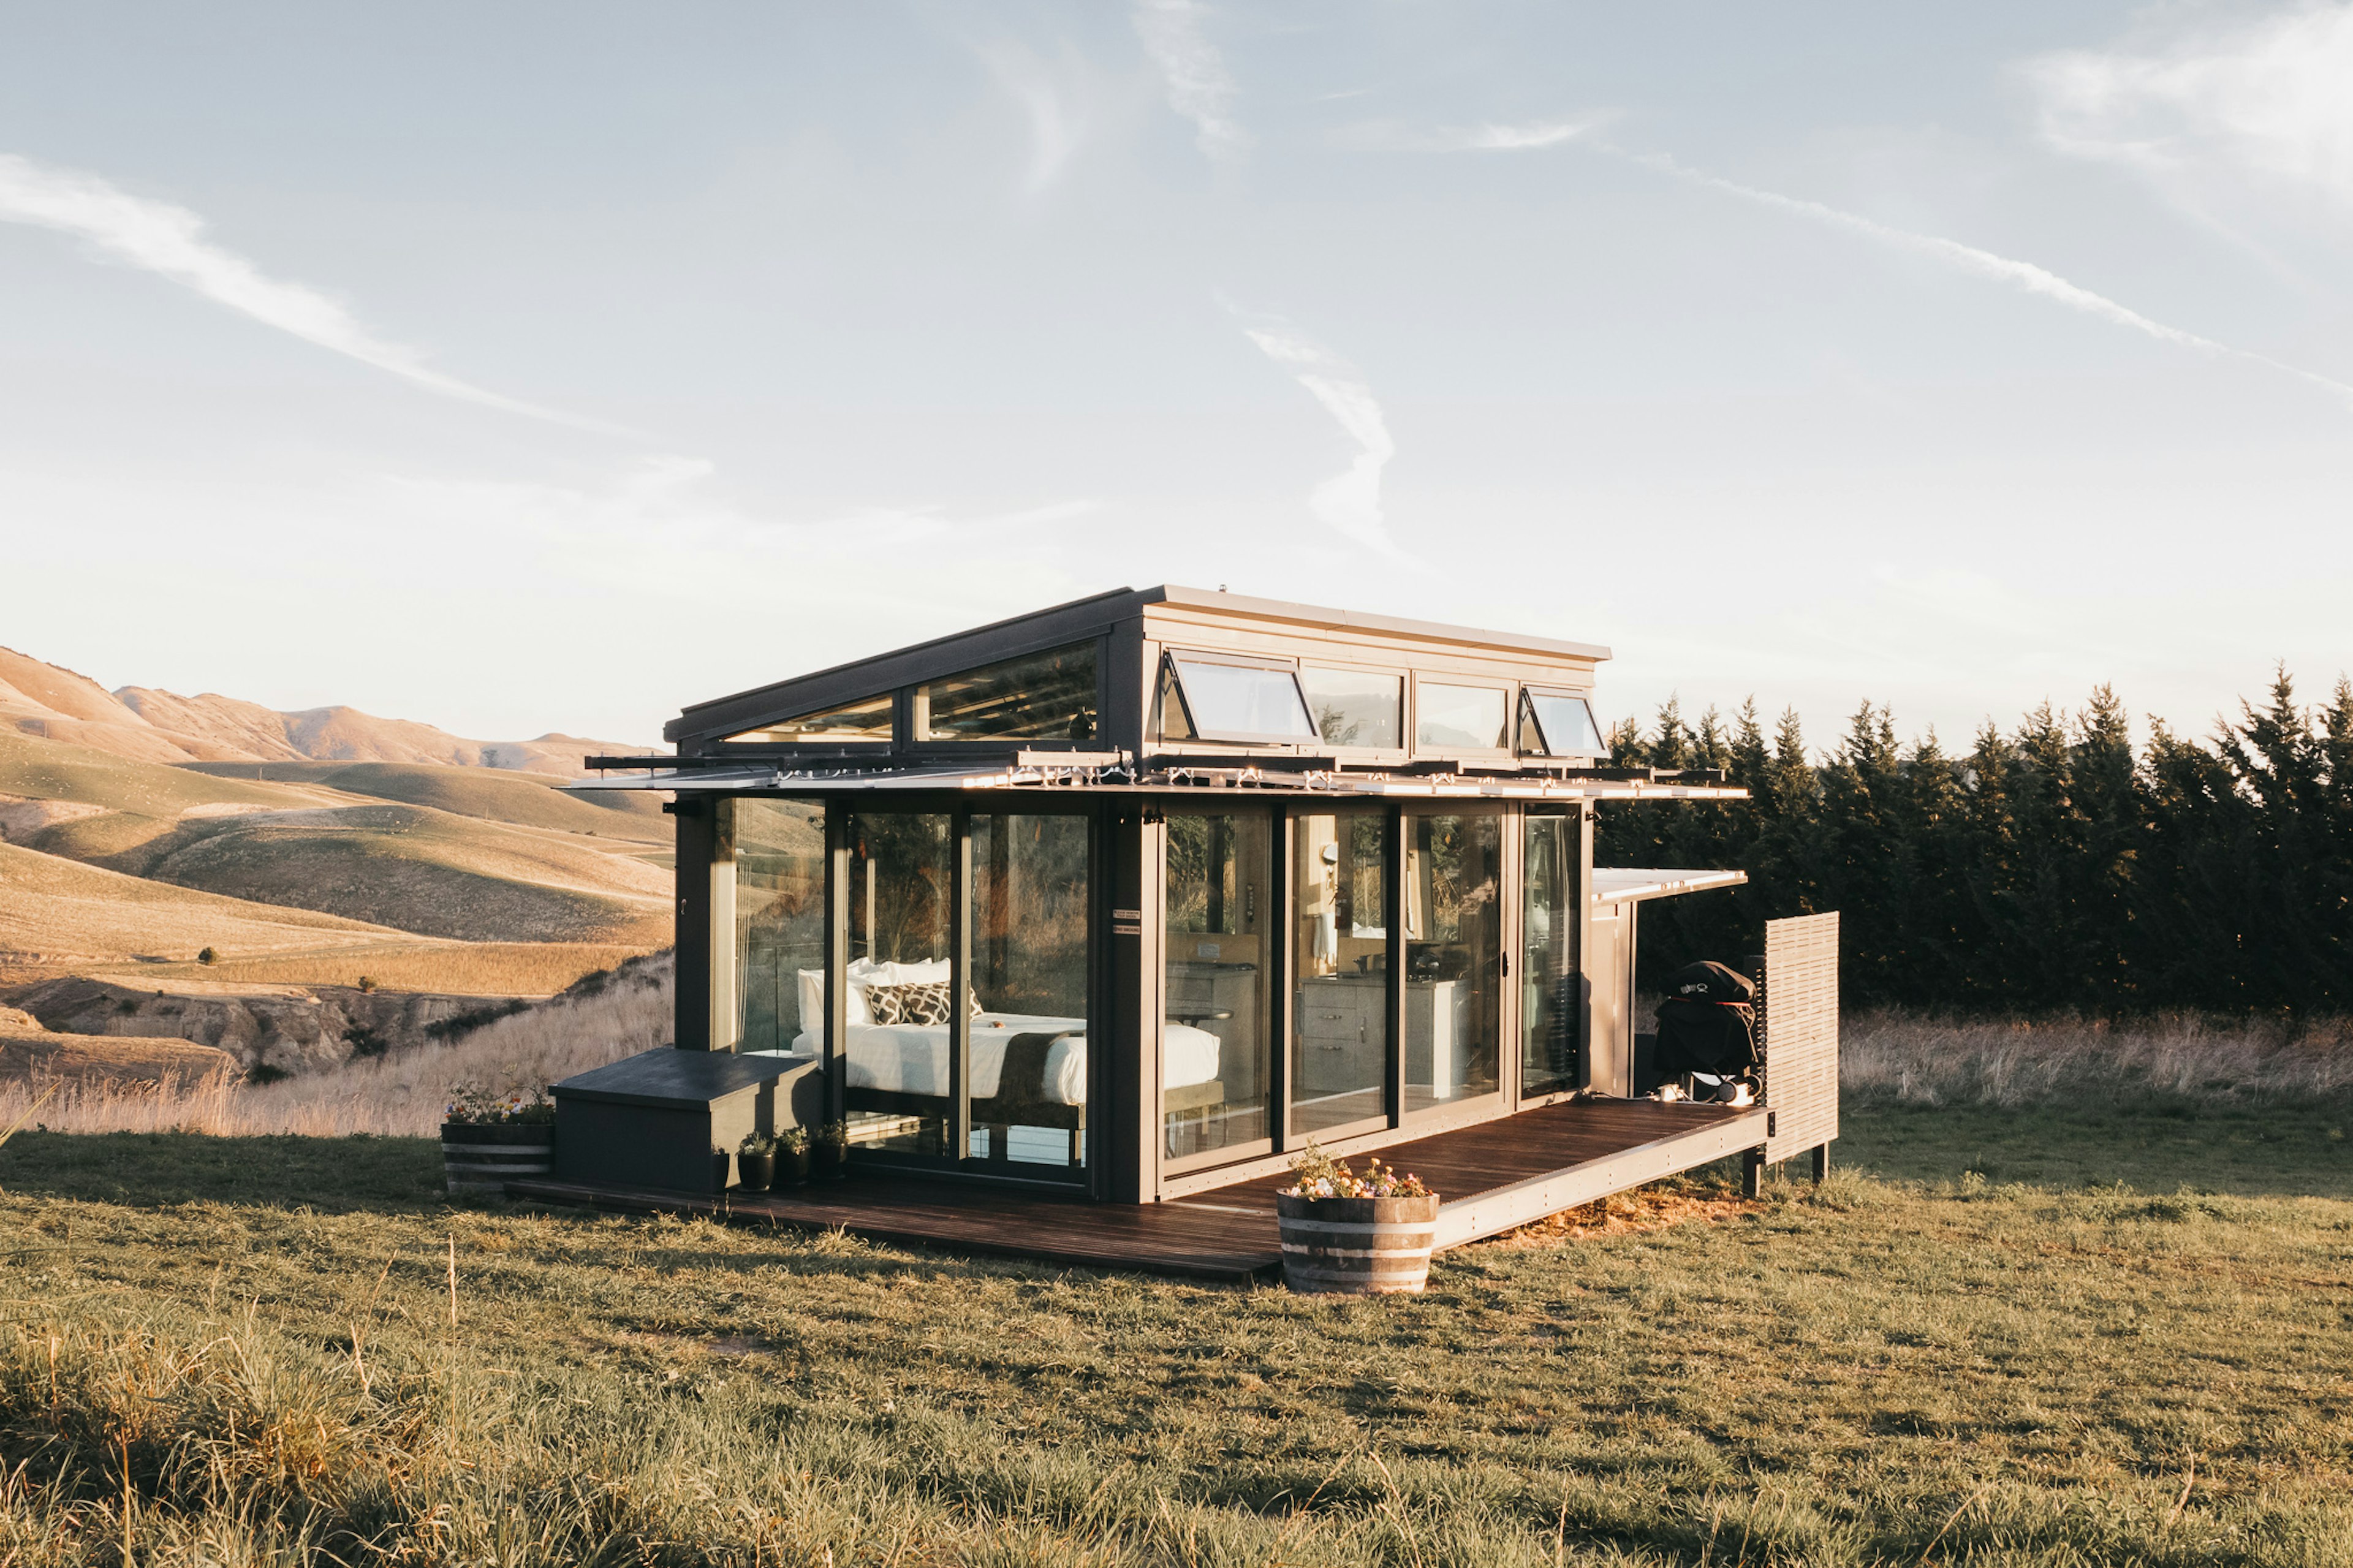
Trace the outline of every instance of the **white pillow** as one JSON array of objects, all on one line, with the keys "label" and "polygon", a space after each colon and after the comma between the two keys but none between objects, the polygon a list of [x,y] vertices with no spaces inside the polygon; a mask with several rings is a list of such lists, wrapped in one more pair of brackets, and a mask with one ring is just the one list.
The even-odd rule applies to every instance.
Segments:
[{"label": "white pillow", "polygon": [[[824,977],[822,970],[799,970],[797,973],[802,1028],[815,1037],[822,1038],[824,1021]],[[845,1023],[853,1026],[871,1025],[871,1021],[866,993],[866,983],[886,983],[873,976],[849,980]]]}]

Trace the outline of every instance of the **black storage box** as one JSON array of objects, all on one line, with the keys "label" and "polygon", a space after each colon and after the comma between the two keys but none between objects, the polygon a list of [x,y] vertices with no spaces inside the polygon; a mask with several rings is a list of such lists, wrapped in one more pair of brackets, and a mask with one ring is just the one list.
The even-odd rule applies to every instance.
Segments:
[{"label": "black storage box", "polygon": [[555,1181],[610,1187],[707,1192],[712,1188],[713,1147],[733,1153],[745,1135],[818,1123],[823,1117],[823,1072],[818,1058],[810,1055],[740,1055],[659,1047],[556,1083]]}]

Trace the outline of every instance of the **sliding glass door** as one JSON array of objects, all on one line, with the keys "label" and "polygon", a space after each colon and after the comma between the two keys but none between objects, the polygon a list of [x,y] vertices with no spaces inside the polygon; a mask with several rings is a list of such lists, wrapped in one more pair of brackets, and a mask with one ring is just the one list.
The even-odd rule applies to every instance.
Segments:
[{"label": "sliding glass door", "polygon": [[1073,814],[975,814],[970,818],[972,941],[968,1017],[970,1129],[966,1157],[1008,1175],[1077,1175],[1085,1164],[1088,1128],[1090,816]]},{"label": "sliding glass door", "polygon": [[1503,816],[1495,812],[1415,811],[1404,814],[1403,920],[1405,942],[1403,1109],[1406,1117],[1448,1110],[1498,1092],[1503,1004]]},{"label": "sliding glass door", "polygon": [[1389,963],[1390,817],[1385,807],[1298,815],[1293,819],[1293,900],[1292,1026],[1287,1078],[1289,1138],[1332,1137],[1386,1125],[1388,1112],[1387,1088],[1392,1032]]},{"label": "sliding glass door", "polygon": [[1274,900],[1274,816],[1265,810],[1223,813],[1171,810],[1166,819],[1164,1001],[1160,1088],[1164,1166],[1176,1170],[1271,1151],[1271,1042],[1268,978],[1280,921]]},{"label": "sliding glass door", "polygon": [[1583,1045],[1584,1001],[1577,923],[1580,866],[1580,824],[1575,814],[1528,814],[1524,824],[1525,861],[1519,983],[1521,1015],[1521,1095],[1532,1097],[1575,1089],[1584,1083]]}]

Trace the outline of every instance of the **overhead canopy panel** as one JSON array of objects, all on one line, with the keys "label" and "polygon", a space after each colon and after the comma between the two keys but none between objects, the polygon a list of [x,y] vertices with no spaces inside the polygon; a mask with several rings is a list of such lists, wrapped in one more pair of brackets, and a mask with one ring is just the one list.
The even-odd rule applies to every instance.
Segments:
[{"label": "overhead canopy panel", "polygon": [[1595,867],[1592,875],[1592,901],[1598,904],[1629,903],[1709,889],[1741,885],[1748,880],[1743,870],[1712,870],[1608,868]]}]

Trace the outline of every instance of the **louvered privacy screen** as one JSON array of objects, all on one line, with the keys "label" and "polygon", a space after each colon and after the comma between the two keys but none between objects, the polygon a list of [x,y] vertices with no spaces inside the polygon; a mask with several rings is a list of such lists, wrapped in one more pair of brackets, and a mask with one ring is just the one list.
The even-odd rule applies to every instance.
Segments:
[{"label": "louvered privacy screen", "polygon": [[1766,1161],[1774,1163],[1828,1143],[1838,1136],[1838,1061],[1839,1030],[1838,949],[1839,914],[1835,912],[1767,921],[1762,1018],[1766,1105],[1774,1111],[1774,1132],[1766,1144]]}]

